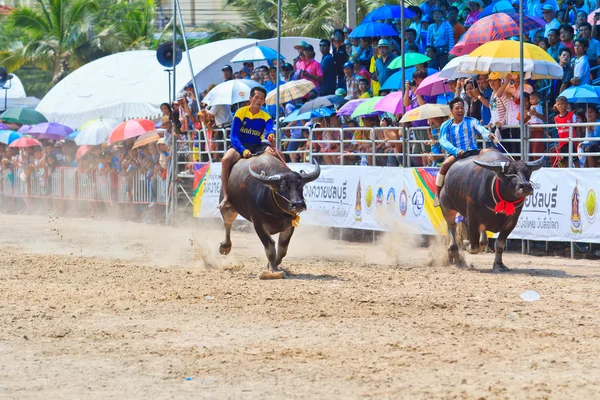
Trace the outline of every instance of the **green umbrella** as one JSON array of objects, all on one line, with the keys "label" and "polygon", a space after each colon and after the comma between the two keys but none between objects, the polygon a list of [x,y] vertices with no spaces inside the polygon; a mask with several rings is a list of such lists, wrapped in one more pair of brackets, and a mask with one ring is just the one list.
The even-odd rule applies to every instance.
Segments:
[{"label": "green umbrella", "polygon": [[[405,66],[406,68],[417,65],[429,62],[432,59],[420,53],[405,53]],[[388,69],[398,69],[402,67],[402,61],[401,57],[397,57],[388,65]]]},{"label": "green umbrella", "polygon": [[46,118],[42,114],[31,108],[10,108],[0,115],[0,120],[8,122],[24,124],[30,125],[34,125],[40,123],[48,122]]},{"label": "green umbrella", "polygon": [[359,117],[365,115],[377,113],[378,111],[374,110],[374,106],[384,97],[382,96],[376,96],[365,101],[358,106],[354,111],[350,117],[353,118]]}]

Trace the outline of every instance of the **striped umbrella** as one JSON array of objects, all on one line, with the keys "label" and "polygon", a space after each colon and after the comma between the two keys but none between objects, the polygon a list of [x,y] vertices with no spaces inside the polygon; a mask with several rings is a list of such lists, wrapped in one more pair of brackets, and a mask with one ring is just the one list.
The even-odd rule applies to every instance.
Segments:
[{"label": "striped umbrella", "polygon": [[[497,72],[503,75],[520,70],[519,47],[519,41],[504,40],[502,41],[492,41],[481,46],[476,50],[471,53],[460,62],[457,68],[459,72],[474,74],[488,74],[492,72]],[[546,51],[537,46],[528,43],[524,43],[524,71],[528,79],[562,79],[563,75],[563,69]]]},{"label": "striped umbrella", "polygon": [[37,140],[32,138],[27,137],[23,137],[13,141],[9,146],[10,147],[22,148],[27,147],[39,146],[43,145]]},{"label": "striped umbrella", "polygon": [[[243,50],[234,56],[231,62],[252,62],[272,60],[277,60],[277,51],[265,46],[260,46],[257,44],[255,45]],[[281,54],[281,59],[285,59],[284,58]]]},{"label": "striped umbrella", "polygon": [[[301,80],[292,81],[280,86],[280,100],[281,104],[306,96],[311,90],[315,89],[315,85],[311,81],[304,79],[299,79]],[[266,98],[266,104],[270,105],[274,105],[276,101],[276,89],[269,92]]]},{"label": "striped umbrella", "polygon": [[119,141],[135,138],[155,129],[154,122],[150,120],[144,119],[133,119],[123,122],[116,126],[109,136],[107,142],[109,144]]},{"label": "striped umbrella", "polygon": [[160,139],[160,137],[157,131],[153,130],[142,135],[137,138],[132,148],[134,149],[140,147],[147,145],[151,143],[156,142]]},{"label": "striped umbrella", "polygon": [[[497,13],[483,18],[474,23],[449,53],[458,56],[467,54],[476,49],[481,45],[492,41],[504,39],[515,36],[519,37],[519,25],[518,14],[513,15],[502,13]],[[526,32],[543,27],[538,20],[524,15],[524,31]],[[516,19],[512,18],[516,15]]]},{"label": "striped umbrella", "polygon": [[14,141],[21,138],[22,136],[21,134],[15,131],[11,130],[0,130],[0,143],[3,143],[9,145]]}]

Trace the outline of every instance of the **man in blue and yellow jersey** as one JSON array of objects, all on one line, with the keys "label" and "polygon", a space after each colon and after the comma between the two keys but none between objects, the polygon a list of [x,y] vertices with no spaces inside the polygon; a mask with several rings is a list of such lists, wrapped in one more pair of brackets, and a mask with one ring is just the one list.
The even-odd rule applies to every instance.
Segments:
[{"label": "man in blue and yellow jersey", "polygon": [[265,98],[267,93],[265,89],[261,87],[253,87],[250,92],[250,105],[241,108],[235,113],[231,127],[230,137],[232,148],[229,149],[222,160],[222,166],[221,177],[222,181],[223,199],[219,205],[219,209],[225,208],[230,206],[227,187],[230,172],[233,165],[241,158],[249,158],[253,155],[265,151],[270,145],[262,142],[266,134],[271,146],[275,139],[273,125],[273,121],[269,114],[261,109],[265,102]]}]

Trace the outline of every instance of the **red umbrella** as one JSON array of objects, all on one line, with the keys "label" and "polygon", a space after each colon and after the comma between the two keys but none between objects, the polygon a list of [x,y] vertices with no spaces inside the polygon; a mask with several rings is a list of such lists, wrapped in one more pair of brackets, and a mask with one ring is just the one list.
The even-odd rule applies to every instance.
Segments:
[{"label": "red umbrella", "polygon": [[[491,41],[506,39],[514,36],[519,37],[519,27],[518,14],[496,13],[480,19],[472,25],[450,52],[450,54],[457,56],[465,55],[470,53],[481,45]],[[524,15],[524,31],[526,32],[543,27],[537,18]],[[517,19],[515,22],[515,15],[517,15]]]},{"label": "red umbrella", "polygon": [[108,144],[137,137],[143,134],[155,129],[155,122],[145,119],[133,119],[124,122],[118,125],[111,133],[108,138]]},{"label": "red umbrella", "polygon": [[23,137],[13,141],[9,146],[10,147],[22,148],[26,147],[39,146],[43,145],[37,140],[32,138],[27,137]]},{"label": "red umbrella", "polygon": [[80,146],[76,153],[75,160],[76,161],[85,155],[87,152],[93,148],[94,148],[94,146],[88,145],[83,145],[81,146]]}]

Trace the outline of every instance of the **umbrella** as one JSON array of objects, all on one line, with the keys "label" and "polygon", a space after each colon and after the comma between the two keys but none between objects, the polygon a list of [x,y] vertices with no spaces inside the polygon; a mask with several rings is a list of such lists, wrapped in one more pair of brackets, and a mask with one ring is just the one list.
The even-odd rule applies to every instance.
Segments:
[{"label": "umbrella", "polygon": [[41,146],[42,145],[38,140],[31,138],[27,137],[23,137],[13,141],[9,146],[10,147],[15,147],[20,148],[37,146]]},{"label": "umbrella", "polygon": [[83,145],[81,146],[80,146],[76,153],[75,157],[75,161],[76,161],[82,157],[95,146],[87,145]]},{"label": "umbrella", "polygon": [[375,104],[374,109],[376,111],[387,112],[395,114],[399,114],[402,113],[403,91],[397,91],[389,94],[384,97],[379,102]]},{"label": "umbrella", "polygon": [[80,132],[79,130],[75,130],[70,134],[65,137],[64,140],[74,141],[77,136]]},{"label": "umbrella", "polygon": [[[519,71],[520,67],[519,52],[519,42],[506,40],[504,41],[492,41],[481,46],[466,57],[458,64],[458,71],[473,74],[487,74],[491,72],[498,72],[502,74],[507,74],[513,71]],[[527,77],[533,79],[561,79],[563,76],[563,69],[546,51],[537,46],[528,43],[524,43],[524,71]]]},{"label": "umbrella", "polygon": [[3,143],[9,145],[14,141],[21,138],[22,136],[21,134],[15,131],[11,130],[0,130],[0,143]]},{"label": "umbrella", "polygon": [[[380,7],[379,7],[368,13],[365,17],[362,22],[373,22],[381,20],[381,21],[390,19],[401,18],[401,7],[397,5],[392,5],[386,4]],[[412,18],[415,16],[414,12],[407,8],[404,8],[404,17],[408,19]]]},{"label": "umbrella", "polygon": [[118,121],[109,119],[94,119],[96,120],[91,120],[83,124],[80,129],[80,133],[74,138],[75,143],[80,146],[85,145],[99,145],[107,142],[108,138],[111,133],[119,123]]},{"label": "umbrella", "polygon": [[148,132],[139,136],[136,140],[132,148],[134,149],[140,147],[147,145],[151,143],[156,142],[160,139],[160,137],[157,131],[153,129],[153,131]]},{"label": "umbrella", "polygon": [[356,27],[349,35],[350,38],[377,37],[388,36],[398,36],[396,30],[389,25],[383,23],[377,22],[364,22]]},{"label": "umbrella", "polygon": [[560,96],[565,96],[570,103],[587,103],[600,104],[600,87],[596,87],[589,85],[584,85],[580,86],[573,86],[568,88],[563,91]]},{"label": "umbrella", "polygon": [[[420,53],[405,53],[405,68],[411,67],[419,64],[428,63],[432,59]],[[387,69],[397,69],[402,67],[402,57],[397,57],[388,65]]]},{"label": "umbrella", "polygon": [[466,56],[458,56],[460,57],[455,57],[450,60],[443,69],[439,73],[439,77],[450,79],[454,79],[470,77],[472,75],[468,74],[459,72],[457,68],[460,62],[463,61]]},{"label": "umbrella", "polygon": [[444,117],[450,115],[450,110],[449,106],[445,105],[433,104],[425,104],[415,108],[406,112],[400,121],[402,123],[412,122],[415,121],[438,117]]},{"label": "umbrella", "polygon": [[61,124],[44,122],[35,125],[31,128],[27,134],[36,137],[40,139],[57,140],[63,140],[67,136],[73,132],[73,129],[67,126]]},{"label": "umbrella", "polygon": [[[390,76],[386,81],[384,85],[379,90],[395,90],[400,89],[404,87],[404,83],[402,81],[402,71],[398,71]],[[405,80],[411,81],[413,73],[416,71],[416,68],[412,67],[405,70]],[[428,67],[427,72],[428,76],[436,73],[439,71]]]},{"label": "umbrella", "polygon": [[499,13],[506,12],[515,13],[515,9],[509,1],[503,0],[491,4],[486,7],[480,12],[479,17],[482,18],[490,15],[495,13]]},{"label": "umbrella", "polygon": [[[280,86],[280,100],[281,104],[283,104],[296,99],[301,98],[308,94],[311,90],[315,89],[314,83],[305,79],[301,79],[296,81],[291,81]],[[269,92],[266,98],[266,104],[270,105],[274,105],[276,101],[276,89]]]},{"label": "umbrella", "polygon": [[447,79],[439,76],[439,71],[438,73],[431,75],[424,79],[421,83],[417,88],[415,92],[417,95],[426,96],[433,96],[438,95],[444,93],[451,92],[447,85]]},{"label": "umbrella", "polygon": [[351,100],[345,104],[337,111],[337,115],[340,116],[350,116],[359,105],[367,100],[368,99],[353,99],[355,100]]},{"label": "umbrella", "polygon": [[32,126],[33,125],[22,125],[18,130],[18,132],[22,134],[26,134],[31,130]]},{"label": "umbrella", "polygon": [[328,107],[340,104],[345,101],[342,97],[333,95],[325,96],[318,97],[304,104],[300,109],[301,114],[312,110],[319,109],[322,107]]},{"label": "umbrella", "polygon": [[47,122],[47,119],[40,113],[33,109],[29,108],[17,107],[19,108],[10,108],[0,115],[0,120],[16,123],[33,125],[44,122]]},{"label": "umbrella", "polygon": [[154,122],[146,119],[134,119],[123,122],[116,126],[109,136],[107,141],[109,144],[112,143],[137,137],[154,129]]},{"label": "umbrella", "polygon": [[6,125],[2,123],[0,123],[0,130],[9,130],[9,127]]},{"label": "umbrella", "polygon": [[594,24],[600,24],[600,21],[597,22],[593,20],[596,13],[600,13],[600,8],[599,8],[593,11],[588,14],[587,22],[591,24],[590,25],[594,26]]},{"label": "umbrella", "polygon": [[[265,46],[260,46],[257,44],[255,45],[243,50],[237,54],[232,58],[231,62],[251,62],[273,60],[277,60],[277,51]],[[280,59],[285,59],[282,55]]]},{"label": "umbrella", "polygon": [[254,81],[247,79],[235,79],[220,84],[215,87],[204,97],[203,102],[210,106],[217,105],[231,105],[249,100],[250,91],[253,88],[261,85]]},{"label": "umbrella", "polygon": [[353,118],[373,114],[377,112],[374,107],[378,102],[384,98],[383,96],[375,96],[375,97],[368,99],[364,102],[357,106],[350,118]]},{"label": "umbrella", "polygon": [[320,109],[312,110],[301,114],[300,109],[296,110],[286,117],[283,122],[290,122],[304,120],[308,120],[314,118],[328,117],[336,113],[328,108],[318,108]]},{"label": "umbrella", "polygon": [[[514,36],[519,36],[519,29],[518,14],[514,14],[518,17],[516,21],[509,15],[504,13],[498,13],[483,18],[474,23],[465,34],[453,48],[449,53],[457,56],[467,54],[476,49],[481,45],[491,41],[505,39]],[[524,31],[527,32],[541,27],[538,21],[524,15]]]}]

